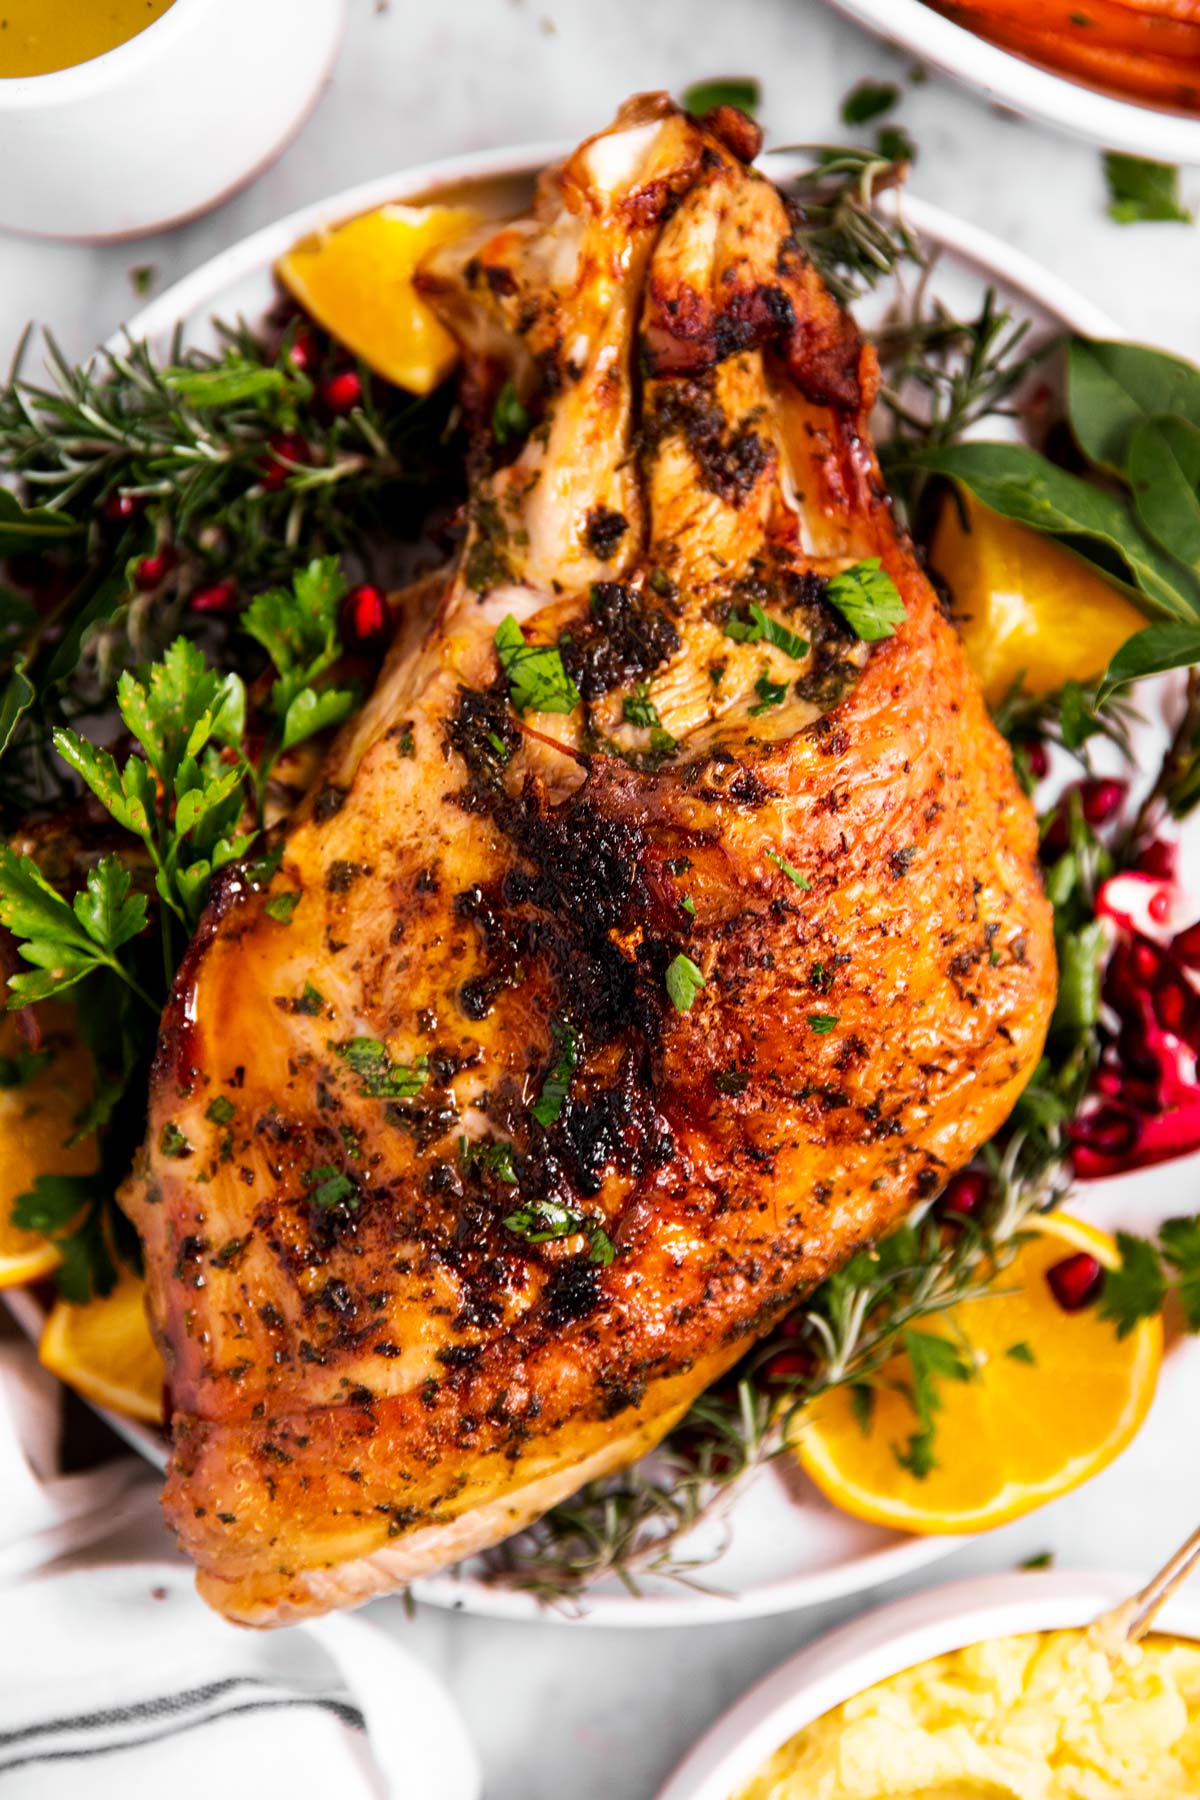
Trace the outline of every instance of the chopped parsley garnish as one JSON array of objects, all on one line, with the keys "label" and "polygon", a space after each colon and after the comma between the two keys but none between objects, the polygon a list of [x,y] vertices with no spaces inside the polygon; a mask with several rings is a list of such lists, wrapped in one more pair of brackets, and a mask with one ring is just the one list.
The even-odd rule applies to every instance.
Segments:
[{"label": "chopped parsley garnish", "polygon": [[304,1176],[305,1185],[310,1189],[307,1198],[311,1204],[322,1210],[351,1201],[357,1206],[357,1190],[351,1178],[334,1166],[327,1164],[308,1170]]},{"label": "chopped parsley garnish", "polygon": [[513,380],[509,377],[502,386],[495,402],[492,419],[493,434],[497,443],[503,445],[522,439],[528,434],[532,421],[527,410],[518,398]]},{"label": "chopped parsley garnish", "polygon": [[947,1380],[966,1382],[973,1378],[973,1370],[956,1345],[948,1339],[928,1332],[905,1328],[900,1336],[908,1360],[910,1376],[909,1398],[919,1426],[904,1447],[892,1446],[896,1461],[917,1479],[924,1479],[938,1465],[933,1453],[937,1413],[942,1403],[939,1384]]},{"label": "chopped parsley garnish", "polygon": [[218,1095],[210,1102],[205,1115],[206,1119],[213,1123],[220,1125],[229,1125],[236,1115],[236,1108],[234,1104],[227,1096]]},{"label": "chopped parsley garnish", "polygon": [[768,849],[765,853],[769,861],[775,864],[788,879],[799,888],[805,891],[811,891],[812,884],[789,862],[778,853]]},{"label": "chopped parsley garnish", "polygon": [[695,903],[690,895],[683,895],[680,902],[682,907],[689,915],[694,917],[696,913],[696,908]]},{"label": "chopped parsley garnish", "polygon": [[894,636],[894,630],[908,618],[904,604],[892,578],[882,570],[880,558],[876,557],[859,562],[830,579],[826,589],[826,597],[862,641],[877,642]]},{"label": "chopped parsley garnish", "polygon": [[759,702],[749,708],[750,716],[758,716],[779,705],[786,699],[788,690],[787,683],[777,683],[771,680],[769,671],[764,670],[760,675],[755,685],[755,690],[759,696]]},{"label": "chopped parsley garnish", "polygon": [[299,891],[285,891],[269,899],[264,908],[265,913],[274,921],[284,925],[289,925],[302,896]]},{"label": "chopped parsley garnish", "polygon": [[1036,1365],[1036,1357],[1030,1345],[1024,1341],[1018,1341],[1008,1346],[1003,1354],[1010,1359],[1031,1366]]},{"label": "chopped parsley garnish", "polygon": [[698,119],[722,104],[732,106],[751,116],[755,114],[761,102],[761,89],[759,81],[752,77],[719,77],[691,84],[682,95],[683,109]]},{"label": "chopped parsley garnish", "polygon": [[513,1158],[513,1145],[503,1139],[473,1143],[463,1135],[459,1140],[460,1160],[465,1170],[477,1165],[506,1185],[515,1186],[519,1185]]},{"label": "chopped parsley garnish", "polygon": [[319,1016],[323,1010],[325,1005],[324,997],[316,987],[310,982],[306,982],[301,994],[294,1004],[294,1009],[297,1013],[309,1016]]},{"label": "chopped parsley garnish", "polygon": [[1115,1323],[1118,1337],[1123,1338],[1142,1320],[1161,1311],[1165,1299],[1167,1287],[1159,1255],[1154,1244],[1127,1232],[1117,1232],[1116,1239],[1121,1259],[1119,1268],[1106,1270],[1099,1300],[1099,1316]]},{"label": "chopped parsley garnish", "polygon": [[527,644],[515,618],[510,614],[501,623],[493,636],[502,669],[508,682],[511,702],[518,712],[568,713],[581,703],[579,691],[564,665],[560,651],[554,646],[534,646]]},{"label": "chopped parsley garnish", "polygon": [[579,1037],[573,1027],[566,1020],[554,1020],[551,1028],[560,1054],[544,1082],[539,1097],[531,1108],[534,1118],[544,1127],[548,1127],[557,1121],[561,1113],[579,1057]]},{"label": "chopped parsley garnish", "polygon": [[168,1121],[163,1127],[160,1134],[158,1147],[161,1154],[174,1159],[182,1159],[192,1155],[192,1146],[181,1128],[173,1121]]},{"label": "chopped parsley garnish", "polygon": [[745,619],[735,614],[725,624],[724,635],[734,641],[746,643],[770,642],[795,660],[801,660],[807,655],[809,647],[807,640],[767,614],[757,601],[749,604],[749,618]]},{"label": "chopped parsley garnish", "polygon": [[684,1013],[690,1010],[698,994],[705,985],[705,979],[697,964],[683,953],[678,953],[666,969],[666,986],[668,995],[677,1012]]},{"label": "chopped parsley garnish", "polygon": [[360,1095],[375,1098],[411,1098],[420,1093],[426,1081],[428,1065],[427,1057],[420,1056],[412,1066],[393,1064],[385,1045],[378,1040],[367,1037],[356,1037],[331,1046],[358,1077]]},{"label": "chopped parsley garnish", "polygon": [[751,1078],[748,1072],[738,1069],[735,1065],[719,1072],[714,1077],[714,1085],[717,1091],[725,1095],[734,1096],[741,1094],[748,1087]]},{"label": "chopped parsley garnish", "polygon": [[820,1035],[826,1035],[832,1032],[839,1023],[839,1016],[819,1013],[808,1014],[808,1024],[814,1032]]},{"label": "chopped parsley garnish", "polygon": [[1119,224],[1142,222],[1168,222],[1191,223],[1193,214],[1182,205],[1179,192],[1179,169],[1173,165],[1109,151],[1103,159],[1109,195],[1108,216]]},{"label": "chopped parsley garnish", "polygon": [[840,108],[842,122],[848,126],[857,126],[871,121],[883,115],[896,105],[900,97],[899,89],[893,83],[882,83],[864,79],[846,94]]},{"label": "chopped parsley garnish", "polygon": [[914,162],[917,156],[917,149],[908,133],[903,126],[892,124],[883,127],[877,132],[876,143],[880,155],[891,163]]},{"label": "chopped parsley garnish", "polygon": [[598,1221],[576,1215],[561,1203],[550,1199],[540,1199],[504,1218],[505,1228],[525,1242],[535,1244],[557,1240],[578,1233],[584,1233],[590,1238],[588,1261],[604,1266],[611,1264],[616,1253],[611,1240]]},{"label": "chopped parsley garnish", "polygon": [[623,704],[623,722],[650,730],[650,741],[652,752],[670,756],[677,748],[677,740],[663,726],[657,707],[650,698],[650,684],[645,681],[638,683],[633,694],[625,697]]}]

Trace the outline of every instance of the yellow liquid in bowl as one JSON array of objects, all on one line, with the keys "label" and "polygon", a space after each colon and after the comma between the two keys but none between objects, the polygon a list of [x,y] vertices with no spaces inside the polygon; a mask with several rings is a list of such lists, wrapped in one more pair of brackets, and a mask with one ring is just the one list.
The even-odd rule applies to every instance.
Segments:
[{"label": "yellow liquid in bowl", "polygon": [[170,8],[174,0],[0,0],[0,79],[43,75],[94,59],[141,33]]}]

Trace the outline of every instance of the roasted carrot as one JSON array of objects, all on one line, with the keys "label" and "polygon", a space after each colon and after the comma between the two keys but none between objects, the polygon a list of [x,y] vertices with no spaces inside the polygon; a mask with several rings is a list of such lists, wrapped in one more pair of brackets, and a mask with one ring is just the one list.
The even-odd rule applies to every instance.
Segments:
[{"label": "roasted carrot", "polygon": [[991,7],[966,9],[960,3],[939,7],[984,37],[1041,65],[1104,88],[1108,88],[1159,104],[1200,112],[1200,56],[1163,56],[1107,44],[1079,29],[1072,32],[1021,23]]}]

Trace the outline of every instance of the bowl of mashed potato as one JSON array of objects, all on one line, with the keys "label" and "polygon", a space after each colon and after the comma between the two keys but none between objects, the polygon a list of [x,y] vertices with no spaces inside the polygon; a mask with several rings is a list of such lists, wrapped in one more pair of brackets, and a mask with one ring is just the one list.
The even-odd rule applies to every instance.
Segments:
[{"label": "bowl of mashed potato", "polygon": [[701,1740],[660,1792],[658,1800],[1191,1800],[1200,1795],[1200,1599],[1185,1590],[1162,1609],[1155,1634],[1111,1662],[1087,1636],[1091,1619],[1137,1587],[1137,1577],[1024,1572],[954,1583],[884,1607],[809,1645],[737,1703]]}]

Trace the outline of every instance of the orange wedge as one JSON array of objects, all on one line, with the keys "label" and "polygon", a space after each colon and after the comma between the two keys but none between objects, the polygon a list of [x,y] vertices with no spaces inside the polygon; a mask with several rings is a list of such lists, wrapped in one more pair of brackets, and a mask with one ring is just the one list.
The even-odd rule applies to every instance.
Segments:
[{"label": "orange wedge", "polygon": [[968,657],[990,704],[1000,702],[1020,675],[1028,692],[1040,695],[1058,689],[1070,678],[1085,682],[1099,675],[1122,644],[1147,623],[1145,616],[1082,560],[1040,534],[991,511],[962,491],[966,528],[953,498],[944,504],[930,550],[930,566],[950,585],[955,619]]},{"label": "orange wedge", "polygon": [[19,1030],[15,1013],[0,1013],[0,1183],[0,1288],[33,1281],[50,1274],[60,1257],[50,1240],[11,1223],[13,1203],[42,1173],[85,1174],[97,1167],[98,1152],[94,1136],[67,1148],[76,1118],[90,1090],[91,1066],[89,1055],[73,1034],[71,1013],[67,1007],[47,1005],[38,1008],[38,1020],[43,1036],[41,1053],[34,1057]]},{"label": "orange wedge", "polygon": [[433,205],[424,207],[391,204],[300,242],[279,261],[276,272],[289,292],[327,331],[386,379],[417,394],[427,394],[449,374],[458,356],[453,339],[415,289],[412,276],[421,259],[438,245],[465,232],[478,221],[478,215],[465,208]]},{"label": "orange wedge", "polygon": [[39,1357],[44,1366],[91,1402],[154,1425],[163,1423],[164,1367],[147,1322],[143,1280],[124,1269],[113,1293],[81,1305],[58,1300],[46,1324],[39,1347]]},{"label": "orange wedge", "polygon": [[806,1473],[835,1505],[852,1515],[915,1534],[969,1533],[1004,1523],[1074,1488],[1110,1463],[1137,1433],[1153,1397],[1163,1351],[1160,1317],[1142,1320],[1122,1339],[1093,1303],[1064,1311],[1047,1279],[1050,1271],[1081,1251],[1108,1269],[1120,1263],[1114,1239],[1088,1224],[1051,1214],[1032,1225],[1034,1233],[999,1277],[995,1294],[967,1302],[919,1324],[920,1331],[949,1340],[970,1372],[970,1378],[938,1381],[932,1468],[921,1478],[899,1463],[920,1424],[911,1400],[911,1368],[907,1355],[898,1354],[872,1382],[873,1400],[864,1428],[845,1388],[817,1399],[798,1421],[795,1451]]}]

